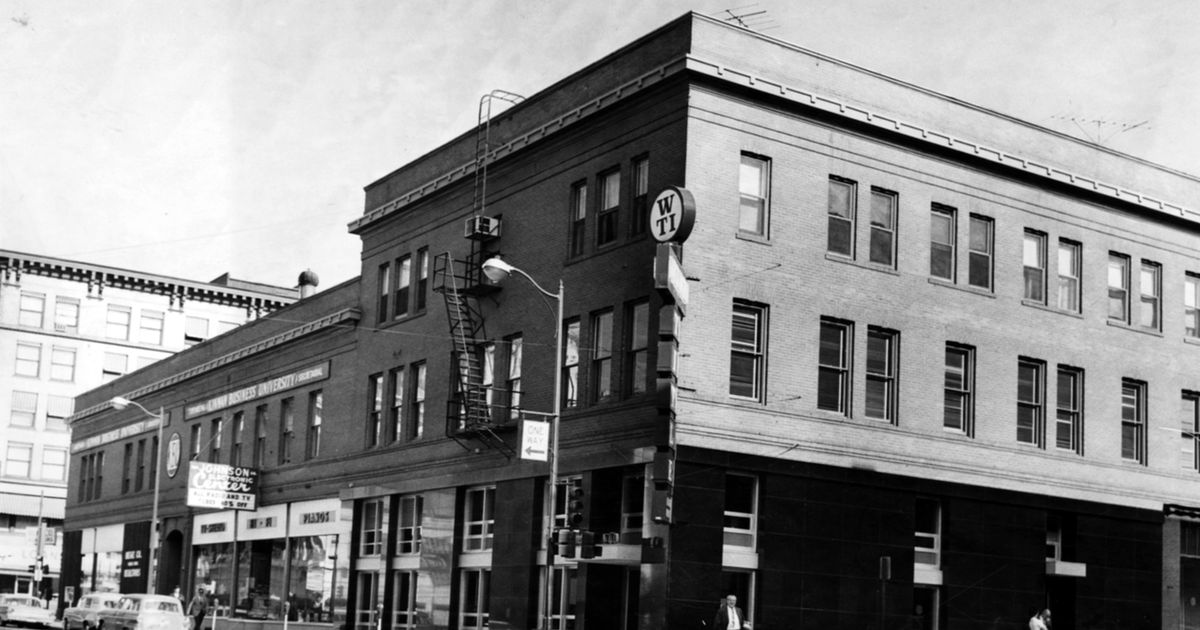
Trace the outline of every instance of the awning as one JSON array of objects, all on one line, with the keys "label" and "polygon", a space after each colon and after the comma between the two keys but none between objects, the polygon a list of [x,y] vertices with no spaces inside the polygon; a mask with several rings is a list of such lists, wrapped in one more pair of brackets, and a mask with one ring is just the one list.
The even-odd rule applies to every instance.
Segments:
[{"label": "awning", "polygon": [[60,498],[35,496],[7,493],[0,493],[0,514],[27,516],[36,517],[40,515],[45,519],[64,520],[65,499]]}]

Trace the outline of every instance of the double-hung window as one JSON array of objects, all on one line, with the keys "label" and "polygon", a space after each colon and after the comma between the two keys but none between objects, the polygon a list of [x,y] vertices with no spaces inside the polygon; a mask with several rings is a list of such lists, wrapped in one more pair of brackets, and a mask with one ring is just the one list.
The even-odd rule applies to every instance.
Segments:
[{"label": "double-hung window", "polygon": [[412,255],[404,255],[396,260],[395,269],[395,288],[393,302],[393,319],[399,319],[408,315],[409,311],[411,279],[412,273]]},{"label": "double-hung window", "polygon": [[931,210],[930,239],[930,276],[953,282],[956,278],[956,212],[954,208],[933,203]]},{"label": "double-hung window", "polygon": [[1187,338],[1196,339],[1200,338],[1200,276],[1189,272],[1184,276],[1184,333]]},{"label": "double-hung window", "polygon": [[733,304],[732,323],[729,392],[731,396],[763,402],[765,386],[766,342],[767,306],[735,300]]},{"label": "double-hung window", "polygon": [[[13,442],[9,442],[6,452],[6,459],[3,470],[5,476],[28,479],[31,475],[32,465],[33,445]],[[95,495],[99,496],[98,488]]]},{"label": "double-hung window", "polygon": [[139,339],[141,343],[159,346],[163,344],[163,336],[165,315],[162,311],[148,310],[142,310],[140,316]]},{"label": "double-hung window", "polygon": [[129,340],[132,312],[130,307],[117,305],[109,305],[107,310],[106,329],[106,336],[109,339],[120,340]]},{"label": "double-hung window", "polygon": [[383,374],[374,374],[369,377],[369,405],[366,430],[366,441],[368,448],[380,445],[382,436],[381,435],[384,388]]},{"label": "double-hung window", "polygon": [[817,407],[823,410],[833,411],[849,417],[851,410],[851,356],[853,323],[827,318],[822,318],[820,324],[820,332],[818,358],[819,365]]},{"label": "double-hung window", "polygon": [[9,426],[18,427],[34,427],[37,415],[39,394],[36,392],[13,391],[11,401],[11,413],[9,422]]},{"label": "double-hung window", "polygon": [[317,390],[309,393],[308,408],[308,424],[305,444],[306,454],[306,459],[314,459],[320,455],[322,428],[323,424],[323,391]]},{"label": "double-hung window", "polygon": [[295,431],[294,422],[294,399],[290,397],[281,400],[280,409],[280,433],[279,456],[278,463],[282,465],[291,462]]},{"label": "double-hung window", "polygon": [[1156,331],[1160,330],[1161,312],[1161,266],[1157,263],[1143,260],[1141,265],[1140,280],[1140,293],[1138,326],[1145,329]]},{"label": "double-hung window", "polygon": [[241,467],[243,464],[243,460],[245,433],[245,413],[242,411],[236,411],[233,415],[233,432],[231,450],[230,465],[236,467]]},{"label": "double-hung window", "polygon": [[421,550],[422,536],[423,498],[420,494],[400,497],[399,510],[399,525],[397,531],[397,538],[396,553],[405,555],[412,554],[419,554]]},{"label": "double-hung window", "polygon": [[120,353],[104,352],[102,368],[102,381],[108,382],[121,376],[128,372],[128,356]]},{"label": "double-hung window", "polygon": [[495,487],[483,487],[467,489],[465,496],[463,531],[463,551],[484,551],[493,549]]},{"label": "double-hung window", "polygon": [[1044,304],[1046,300],[1046,234],[1029,230],[1025,230],[1023,243],[1024,299],[1033,302]]},{"label": "double-hung window", "polygon": [[869,325],[867,339],[866,384],[866,400],[864,413],[866,417],[885,421],[893,424],[897,424],[897,411],[899,332]]},{"label": "double-hung window", "polygon": [[520,416],[522,377],[522,361],[523,341],[520,335],[509,338],[509,345],[507,383],[507,388],[509,395],[509,419],[516,419]]},{"label": "double-hung window", "polygon": [[1200,392],[1190,391],[1185,390],[1182,394],[1180,420],[1181,441],[1180,462],[1181,468],[1190,472],[1200,471],[1200,417]]},{"label": "double-hung window", "polygon": [[593,315],[592,320],[591,341],[592,367],[590,377],[593,403],[608,400],[612,395],[612,349],[613,313],[610,309]]},{"label": "double-hung window", "polygon": [[72,348],[53,346],[51,352],[51,357],[49,378],[54,381],[69,382],[75,382],[76,349]]},{"label": "double-hung window", "polygon": [[580,324],[579,319],[571,319],[564,323],[563,371],[562,378],[564,384],[562,405],[566,408],[578,407],[579,400]]},{"label": "double-hung window", "polygon": [[359,556],[380,556],[384,552],[388,522],[388,498],[365,499],[361,505],[361,510],[359,524],[360,537]]},{"label": "double-hung window", "polygon": [[18,376],[22,376],[35,378],[39,377],[40,373],[41,345],[37,344],[31,344],[19,342],[16,344],[15,373]]},{"label": "double-hung window", "polygon": [[211,463],[220,463],[221,452],[223,441],[223,433],[224,423],[223,418],[218,417],[211,420],[210,426],[209,451],[209,456],[208,461]]},{"label": "double-hung window", "polygon": [[76,332],[78,329],[80,309],[80,301],[76,298],[64,297],[60,296],[56,298],[54,320],[54,326],[56,331],[61,332]]},{"label": "double-hung window", "polygon": [[991,291],[993,279],[993,222],[991,218],[978,215],[971,215],[969,226],[969,248],[968,281],[970,286]]},{"label": "double-hung window", "polygon": [[767,238],[770,204],[770,162],[768,158],[742,152],[739,173],[739,193],[740,199],[738,232]]},{"label": "double-hung window", "polygon": [[1017,419],[1017,442],[1027,443],[1042,446],[1045,408],[1045,362],[1021,357],[1018,362]]},{"label": "double-hung window", "polygon": [[1108,320],[1123,323],[1129,323],[1129,314],[1130,260],[1128,256],[1110,252],[1108,262],[1107,272],[1108,294]]},{"label": "double-hung window", "polygon": [[896,193],[873,187],[871,191],[870,240],[870,251],[869,256],[870,262],[895,267],[896,226],[898,202],[898,197]]},{"label": "double-hung window", "polygon": [[636,395],[646,392],[649,369],[648,364],[648,354],[649,336],[648,327],[649,305],[647,301],[643,300],[626,305],[626,322],[625,326],[627,341],[624,369],[626,375],[624,384],[626,395]]},{"label": "double-hung window", "polygon": [[377,276],[377,287],[378,299],[377,322],[381,323],[388,321],[389,309],[389,302],[391,291],[391,266],[389,262],[379,266]]},{"label": "double-hung window", "polygon": [[419,313],[425,311],[427,307],[427,299],[429,280],[429,256],[428,247],[419,249],[417,253],[416,272],[415,310]]},{"label": "double-hung window", "polygon": [[857,188],[856,183],[850,180],[830,175],[827,208],[828,221],[827,246],[827,252],[853,258],[854,252],[855,213]]},{"label": "double-hung window", "polygon": [[266,464],[268,425],[268,405],[260,405],[255,408],[253,462],[253,467],[260,468]]},{"label": "double-hung window", "polygon": [[587,197],[587,182],[578,182],[571,187],[570,216],[571,220],[570,231],[570,243],[569,256],[574,257],[582,255],[584,251],[586,239]]},{"label": "double-hung window", "polygon": [[423,434],[423,428],[425,413],[426,389],[426,380],[427,366],[425,362],[419,362],[412,365],[412,393],[410,397],[409,412],[409,423],[406,438],[411,440],[421,438]]},{"label": "double-hung window", "polygon": [[388,410],[388,434],[386,439],[391,442],[395,442],[405,438],[404,424],[405,420],[405,396],[407,395],[406,382],[407,371],[405,367],[398,367],[389,371],[390,403]]},{"label": "double-hung window", "polygon": [[974,389],[975,353],[972,347],[947,342],[945,350],[944,402],[943,425],[945,429],[973,436]]},{"label": "double-hung window", "polygon": [[649,186],[649,158],[641,157],[634,160],[632,167],[632,218],[630,226],[630,235],[637,236],[644,234],[648,227],[649,217],[649,208],[650,200],[648,196]]},{"label": "double-hung window", "polygon": [[1082,454],[1083,420],[1083,373],[1081,369],[1060,365],[1057,372],[1055,439],[1056,448]]},{"label": "double-hung window", "polygon": [[1060,240],[1058,246],[1058,271],[1057,304],[1059,309],[1074,313],[1080,312],[1081,292],[1080,278],[1081,268],[1081,244],[1065,240]]},{"label": "double-hung window", "polygon": [[45,303],[46,303],[45,295],[40,293],[26,292],[22,292],[20,296],[18,322],[19,326],[34,328],[42,328],[44,324]]},{"label": "double-hung window", "polygon": [[1121,455],[1123,459],[1137,462],[1141,464],[1146,464],[1147,388],[1146,383],[1129,379],[1122,379],[1121,402]]},{"label": "double-hung window", "polygon": [[597,214],[597,245],[603,245],[614,242],[617,236],[620,204],[620,170],[615,170],[603,174],[599,176],[600,202]]}]

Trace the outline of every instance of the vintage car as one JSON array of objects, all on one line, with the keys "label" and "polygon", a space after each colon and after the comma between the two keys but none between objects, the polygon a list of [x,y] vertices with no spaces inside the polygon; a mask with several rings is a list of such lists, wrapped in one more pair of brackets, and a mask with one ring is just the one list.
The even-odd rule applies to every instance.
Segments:
[{"label": "vintage car", "polygon": [[97,612],[97,630],[191,630],[191,619],[185,615],[181,602],[172,596],[148,594],[123,594],[114,608],[103,608]]},{"label": "vintage car", "polygon": [[13,625],[27,627],[36,627],[49,628],[55,620],[53,612],[47,608],[41,600],[33,596],[17,594],[0,594],[0,625]]},{"label": "vintage car", "polygon": [[75,605],[64,609],[62,623],[64,630],[93,630],[97,625],[97,615],[100,610],[108,608],[114,608],[121,597],[120,593],[108,592],[96,592],[83,595]]}]

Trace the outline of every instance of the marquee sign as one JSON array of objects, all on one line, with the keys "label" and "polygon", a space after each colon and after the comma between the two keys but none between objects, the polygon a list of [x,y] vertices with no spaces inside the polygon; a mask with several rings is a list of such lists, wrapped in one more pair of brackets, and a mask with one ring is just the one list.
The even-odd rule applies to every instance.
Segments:
[{"label": "marquee sign", "polygon": [[237,467],[220,464],[192,461],[189,464],[188,489],[186,505],[190,507],[243,510],[255,510],[259,483],[259,470],[251,468]]}]

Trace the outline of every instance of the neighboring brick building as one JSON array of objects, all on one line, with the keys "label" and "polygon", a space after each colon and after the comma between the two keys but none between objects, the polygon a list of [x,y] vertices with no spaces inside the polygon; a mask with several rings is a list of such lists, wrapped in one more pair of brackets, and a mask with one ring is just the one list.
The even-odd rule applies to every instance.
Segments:
[{"label": "neighboring brick building", "polygon": [[[195,511],[184,505],[185,475],[163,480],[161,591],[205,582],[216,592],[217,611],[251,625],[284,617],[357,629],[538,627],[548,580],[552,628],[689,628],[710,622],[723,595],[735,593],[756,628],[1015,628],[1043,605],[1054,609],[1054,628],[1169,627],[1197,623],[1200,588],[1200,376],[1189,369],[1200,352],[1200,215],[1180,205],[1200,194],[1200,180],[894,80],[710,18],[688,14],[527,99],[495,93],[515,106],[367,187],[365,214],[349,226],[362,241],[362,277],[83,395],[73,420],[78,459],[107,452],[102,497],[116,496],[122,439],[86,442],[138,418],[105,402],[118,395],[166,409],[181,452],[200,460],[261,468],[257,512]],[[560,278],[564,287],[562,427],[554,524],[596,534],[599,558],[546,557],[547,464],[521,457],[540,446],[521,442],[518,420],[539,420],[554,409],[556,302],[551,296]],[[87,532],[122,540],[132,568],[143,569],[150,510],[144,494],[101,504],[85,495],[68,503],[67,548],[85,553]],[[496,254],[529,275],[497,284],[481,276],[479,265]],[[670,213],[652,200],[676,186]]]}]

